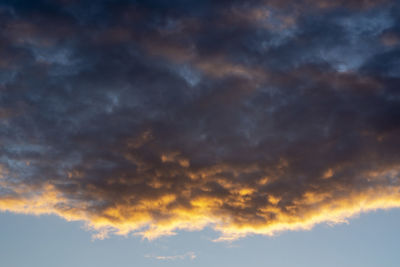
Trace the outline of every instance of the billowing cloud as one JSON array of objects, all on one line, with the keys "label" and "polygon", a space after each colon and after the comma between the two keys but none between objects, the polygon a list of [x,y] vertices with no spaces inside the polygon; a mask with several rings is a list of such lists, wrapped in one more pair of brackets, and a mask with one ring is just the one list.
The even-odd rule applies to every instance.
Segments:
[{"label": "billowing cloud", "polygon": [[98,239],[113,234],[132,234],[151,239],[164,235],[173,235],[178,230],[199,230],[209,226],[221,233],[219,240],[231,240],[250,234],[272,234],[287,230],[309,229],[318,223],[339,223],[361,212],[400,207],[400,41],[400,5],[394,1],[316,1],[215,1],[154,1],[2,1],[0,9],[0,210],[28,214],[55,214],[69,220],[84,221]]}]

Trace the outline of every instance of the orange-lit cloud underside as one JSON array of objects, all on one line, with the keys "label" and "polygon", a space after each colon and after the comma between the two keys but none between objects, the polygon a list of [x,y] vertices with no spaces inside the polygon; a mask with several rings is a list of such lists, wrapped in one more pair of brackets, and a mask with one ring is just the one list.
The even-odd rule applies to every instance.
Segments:
[{"label": "orange-lit cloud underside", "polygon": [[[311,229],[315,224],[322,223],[336,224],[344,222],[349,218],[360,213],[380,209],[400,208],[400,185],[385,184],[388,180],[396,180],[399,174],[398,168],[376,172],[364,173],[361,182],[374,182],[374,187],[368,186],[359,190],[328,182],[336,174],[331,170],[327,171],[329,177],[325,174],[321,176],[321,181],[330,184],[325,190],[311,189],[302,193],[287,205],[282,204],[285,197],[278,194],[265,194],[261,189],[273,181],[274,177],[264,177],[255,181],[254,185],[245,187],[234,179],[230,181],[217,176],[225,171],[226,166],[212,167],[200,173],[190,173],[190,180],[184,191],[173,193],[162,193],[167,185],[155,182],[149,183],[155,190],[159,190],[156,197],[144,197],[130,204],[128,199],[101,209],[91,209],[87,203],[66,198],[64,193],[58,190],[52,185],[48,184],[40,188],[31,188],[25,185],[13,188],[19,196],[0,198],[0,210],[18,213],[39,215],[44,214],[55,214],[69,221],[84,221],[89,229],[95,231],[94,238],[106,238],[109,234],[126,235],[132,233],[148,239],[152,239],[166,235],[174,235],[176,230],[200,230],[206,227],[211,227],[222,234],[217,240],[224,241],[232,240],[252,234],[272,235],[283,231]],[[209,187],[212,182],[226,190],[224,194],[218,194]],[[178,198],[190,197],[188,203],[184,205],[180,204]],[[235,171],[247,172],[252,170],[239,168]],[[101,193],[92,188],[93,193],[101,197]],[[3,181],[2,186],[8,187]],[[183,168],[189,167],[184,163]],[[260,203],[255,202],[256,198]],[[196,191],[201,192],[196,195]]]}]

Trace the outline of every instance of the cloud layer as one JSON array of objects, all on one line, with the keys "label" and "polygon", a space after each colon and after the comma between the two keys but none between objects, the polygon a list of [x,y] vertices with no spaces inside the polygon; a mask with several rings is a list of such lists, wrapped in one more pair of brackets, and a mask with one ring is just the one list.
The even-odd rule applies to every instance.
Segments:
[{"label": "cloud layer", "polygon": [[199,230],[209,225],[221,233],[220,240],[230,240],[250,234],[273,234],[283,230],[308,229],[320,222],[338,223],[358,213],[376,209],[400,207],[400,5],[395,1],[335,1],[315,0],[293,1],[165,1],[60,1],[1,1],[0,13],[0,210],[33,214],[56,214],[68,220],[84,220],[100,239],[110,234],[137,234],[149,239],[174,234],[176,230]]}]

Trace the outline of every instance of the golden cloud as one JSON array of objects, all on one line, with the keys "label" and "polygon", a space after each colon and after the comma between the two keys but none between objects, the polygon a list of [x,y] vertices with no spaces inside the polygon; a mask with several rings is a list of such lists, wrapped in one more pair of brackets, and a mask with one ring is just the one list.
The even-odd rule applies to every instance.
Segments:
[{"label": "golden cloud", "polygon": [[[153,186],[157,196],[144,196],[133,201],[129,200],[136,197],[132,194],[122,192],[117,199],[111,199],[104,191],[108,187],[100,188],[93,187],[88,191],[97,197],[95,207],[87,201],[66,197],[66,193],[49,183],[35,189],[26,184],[13,185],[2,182],[1,186],[5,188],[10,187],[15,192],[14,197],[0,197],[0,210],[18,213],[39,215],[44,214],[55,214],[69,221],[85,221],[87,228],[95,231],[94,238],[106,238],[109,234],[126,235],[133,233],[149,240],[162,236],[175,234],[177,230],[196,231],[208,226],[221,233],[217,241],[229,241],[251,234],[271,235],[288,230],[307,230],[320,223],[334,224],[344,222],[355,215],[373,210],[395,208],[400,207],[400,185],[388,185],[388,180],[397,181],[400,173],[399,168],[364,173],[359,183],[367,183],[365,187],[349,187],[332,181],[334,173],[330,170],[322,174],[318,181],[295,197],[290,196],[291,201],[285,205],[285,194],[264,191],[267,186],[279,177],[267,179],[262,178],[252,184],[244,184],[237,178],[244,173],[256,170],[260,167],[237,168],[221,165],[186,174],[191,178],[184,185],[184,189],[180,191],[171,191],[167,189],[169,185],[160,181],[155,187],[151,181],[148,186]],[[188,166],[179,162],[172,162],[164,160],[164,164],[175,164],[183,170],[187,170]],[[222,174],[228,172],[230,167],[235,179],[225,179]],[[99,203],[104,201],[109,202],[105,207],[99,207]],[[175,161],[177,153],[171,157]],[[179,199],[187,199],[180,203]],[[321,183],[318,187],[317,182]]]}]

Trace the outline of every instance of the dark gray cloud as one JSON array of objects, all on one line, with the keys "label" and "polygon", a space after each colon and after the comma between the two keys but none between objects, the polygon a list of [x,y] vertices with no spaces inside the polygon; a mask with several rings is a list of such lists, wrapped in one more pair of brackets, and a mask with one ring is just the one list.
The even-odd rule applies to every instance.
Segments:
[{"label": "dark gray cloud", "polygon": [[362,211],[400,206],[400,92],[400,37],[397,1],[295,1],[168,1],[2,1],[0,5],[0,210],[37,214],[54,213],[70,220],[83,220],[102,237],[110,232],[124,234],[134,231],[149,238],[170,234],[177,229],[200,229],[210,224],[222,234],[221,239],[235,238],[251,233],[270,234],[284,230],[306,228],[321,222],[339,222]]}]

